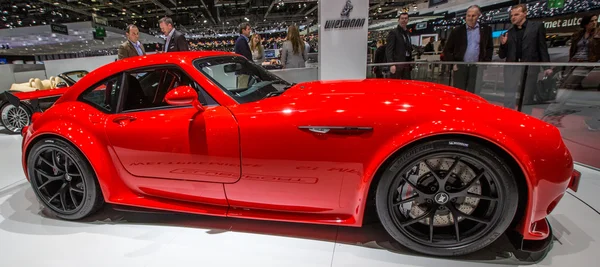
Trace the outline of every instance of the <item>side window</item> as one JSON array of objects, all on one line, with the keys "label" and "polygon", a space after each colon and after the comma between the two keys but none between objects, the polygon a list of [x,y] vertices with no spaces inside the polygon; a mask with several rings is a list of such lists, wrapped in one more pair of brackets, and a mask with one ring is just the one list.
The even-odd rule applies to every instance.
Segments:
[{"label": "side window", "polygon": [[169,91],[179,86],[187,85],[195,89],[198,93],[201,104],[206,106],[211,105],[215,105],[216,101],[211,97],[192,79],[182,71],[176,68],[161,68],[127,73],[126,75],[124,88],[125,92],[123,102],[123,111],[127,111],[151,109],[170,107],[163,99]]},{"label": "side window", "polygon": [[105,112],[110,113],[114,112],[116,108],[121,87],[121,79],[122,75],[120,74],[107,79],[102,82],[93,86],[80,95],[79,99],[95,107],[101,111]]}]

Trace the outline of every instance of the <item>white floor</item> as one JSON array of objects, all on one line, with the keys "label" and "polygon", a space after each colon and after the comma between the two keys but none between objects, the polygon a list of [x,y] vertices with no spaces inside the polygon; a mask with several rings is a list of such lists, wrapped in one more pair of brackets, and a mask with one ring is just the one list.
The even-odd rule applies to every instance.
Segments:
[{"label": "white floor", "polygon": [[505,240],[498,241],[491,248],[468,257],[457,259],[437,259],[414,254],[390,241],[381,226],[376,223],[359,228],[353,228],[270,222],[167,213],[136,213],[121,211],[108,207],[95,216],[83,222],[68,222],[49,217],[43,212],[23,174],[20,161],[20,136],[2,134],[0,128],[0,266],[173,266],[451,266],[552,266],[587,267],[596,265],[600,257],[600,245],[596,239],[600,239],[600,215],[591,208],[600,209],[600,173],[579,166],[583,176],[579,192],[566,195],[549,219],[553,227],[556,240],[551,251],[542,261],[536,263],[526,256],[517,256]]}]

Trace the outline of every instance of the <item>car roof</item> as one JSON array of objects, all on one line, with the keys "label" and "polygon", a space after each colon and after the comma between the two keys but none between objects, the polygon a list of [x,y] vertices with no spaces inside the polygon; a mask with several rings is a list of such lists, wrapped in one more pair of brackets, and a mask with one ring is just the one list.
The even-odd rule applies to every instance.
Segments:
[{"label": "car roof", "polygon": [[162,64],[180,64],[184,62],[190,62],[196,59],[215,56],[240,56],[232,52],[212,51],[188,51],[184,52],[172,52],[152,54],[141,56],[132,57],[115,61],[98,68],[98,70],[105,68],[112,69],[114,72],[126,70],[132,68]]},{"label": "car roof", "polygon": [[185,64],[190,64],[193,60],[216,56],[241,56],[232,52],[212,51],[187,51],[183,52],[172,52],[152,54],[141,56],[132,57],[108,63],[92,71],[86,75],[75,84],[72,89],[66,92],[65,94],[67,98],[74,97],[90,86],[103,79],[117,73],[132,69],[143,67],[170,64],[178,65]]}]

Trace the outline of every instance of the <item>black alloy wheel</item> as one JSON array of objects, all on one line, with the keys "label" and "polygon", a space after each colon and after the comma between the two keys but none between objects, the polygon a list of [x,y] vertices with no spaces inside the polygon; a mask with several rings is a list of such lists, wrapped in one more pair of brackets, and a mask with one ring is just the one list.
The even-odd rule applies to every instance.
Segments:
[{"label": "black alloy wheel", "polygon": [[479,144],[471,141],[448,139],[427,142],[411,148],[400,156],[386,169],[378,186],[376,195],[377,211],[383,225],[393,238],[406,247],[425,254],[440,256],[455,256],[468,254],[484,248],[501,236],[511,223],[517,209],[518,193],[516,181],[508,165],[490,150]]},{"label": "black alloy wheel", "polygon": [[28,173],[32,187],[38,198],[43,204],[47,208],[58,217],[63,219],[74,220],[80,219],[89,215],[96,211],[103,202],[102,196],[95,176],[91,168],[83,156],[69,144],[62,140],[54,138],[50,138],[41,141],[34,144],[28,156],[27,162],[28,166]]}]

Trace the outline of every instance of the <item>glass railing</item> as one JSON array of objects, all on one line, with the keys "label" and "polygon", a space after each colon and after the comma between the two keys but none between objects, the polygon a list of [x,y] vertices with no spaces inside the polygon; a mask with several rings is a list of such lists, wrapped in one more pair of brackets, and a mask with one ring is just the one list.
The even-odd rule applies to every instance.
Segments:
[{"label": "glass railing", "polygon": [[467,64],[462,62],[412,62],[408,63],[367,64],[367,78],[379,78],[408,79],[438,83],[448,85],[468,91],[483,97],[491,103],[520,111],[547,122],[557,127],[560,131],[576,162],[600,169],[600,132],[600,63],[514,63],[496,62]]}]

